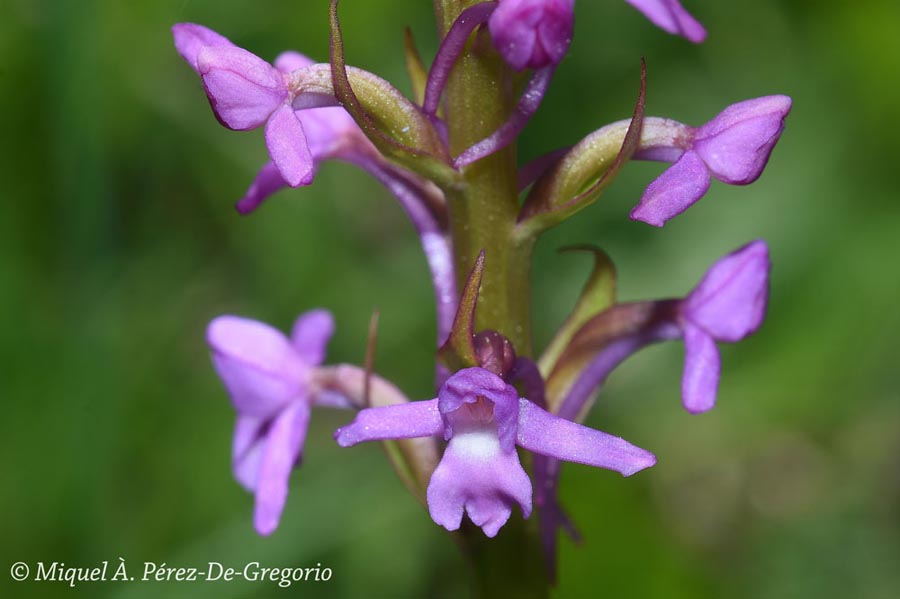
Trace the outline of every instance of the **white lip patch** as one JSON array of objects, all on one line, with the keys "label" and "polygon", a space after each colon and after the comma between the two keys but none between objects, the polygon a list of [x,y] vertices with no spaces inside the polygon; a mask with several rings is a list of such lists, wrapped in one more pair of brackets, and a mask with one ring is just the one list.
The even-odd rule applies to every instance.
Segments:
[{"label": "white lip patch", "polygon": [[499,439],[495,431],[475,431],[456,435],[452,438],[449,444],[456,453],[460,456],[468,459],[483,460],[490,460],[500,452],[500,448]]}]

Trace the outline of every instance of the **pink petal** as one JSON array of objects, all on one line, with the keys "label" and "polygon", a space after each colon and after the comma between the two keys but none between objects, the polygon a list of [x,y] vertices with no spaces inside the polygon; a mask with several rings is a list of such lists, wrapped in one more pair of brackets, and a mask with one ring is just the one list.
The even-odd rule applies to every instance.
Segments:
[{"label": "pink petal", "polygon": [[537,61],[533,61],[532,68],[540,68],[548,64],[558,64],[564,57],[568,50],[572,40],[574,20],[574,0],[555,0],[547,3],[547,14],[540,24],[538,31],[539,44],[543,51],[545,58]]},{"label": "pink petal", "polygon": [[508,452],[501,450],[498,437],[485,433],[471,433],[455,436],[451,439],[440,462],[432,475],[427,491],[427,501],[432,519],[438,524],[451,531],[459,528],[464,511],[468,513],[471,520],[489,537],[494,537],[510,516],[514,505],[518,503],[526,519],[530,515],[532,507],[532,489],[530,480],[521,465],[515,450]]},{"label": "pink petal", "polygon": [[172,27],[173,36],[176,49],[185,61],[199,74],[197,59],[201,49],[207,46],[233,46],[232,42],[216,32],[201,25],[190,23],[178,23]]},{"label": "pink petal", "polygon": [[738,103],[728,107],[711,121],[698,130],[693,147],[702,158],[716,178],[727,183],[743,185],[751,183],[760,176],[784,128],[784,122],[791,108],[791,99],[786,96],[768,96]]},{"label": "pink petal", "polygon": [[647,187],[639,203],[630,214],[631,219],[661,227],[670,219],[685,211],[705,194],[710,184],[710,177],[706,165],[695,152],[687,151],[677,161]]},{"label": "pink petal", "polygon": [[691,15],[685,10],[677,0],[625,0],[642,13],[653,23],[660,28],[669,33],[681,36],[695,43],[699,43],[705,40],[707,34],[703,26]]},{"label": "pink petal", "polygon": [[284,335],[275,329],[261,322],[232,316],[221,316],[212,321],[207,330],[207,339],[211,348],[214,366],[230,395],[234,405],[240,414],[262,418],[269,417],[280,409],[289,401],[298,397],[303,391],[303,384],[307,368]]},{"label": "pink petal", "polygon": [[442,386],[439,392],[439,408],[446,425],[445,438],[449,440],[455,433],[476,426],[467,410],[460,409],[466,404],[475,404],[481,397],[491,403],[493,422],[496,426],[497,434],[504,451],[512,451],[515,444],[518,414],[518,394],[516,389],[491,372],[479,367],[472,367],[455,372]]},{"label": "pink petal", "polygon": [[255,490],[265,437],[261,435],[267,422],[260,418],[238,415],[233,436],[232,449],[232,467],[235,478],[244,488],[251,492]]},{"label": "pink petal", "polygon": [[315,64],[313,60],[298,52],[294,51],[285,51],[278,56],[273,63],[276,69],[284,73],[288,73]]},{"label": "pink petal", "polygon": [[246,192],[243,198],[236,203],[236,208],[239,213],[243,215],[249,214],[258,208],[265,200],[278,191],[288,186],[286,182],[278,170],[272,162],[267,162],[258,173],[256,177]]},{"label": "pink petal", "polygon": [[293,327],[291,335],[291,341],[295,349],[306,363],[314,366],[321,364],[324,360],[328,343],[334,331],[334,318],[328,310],[319,309],[306,312],[297,319]]},{"label": "pink petal", "polygon": [[700,328],[688,323],[684,328],[685,358],[684,370],[682,382],[682,401],[686,410],[693,414],[701,413],[709,410],[715,405],[720,369],[720,358],[718,350],[712,337]]},{"label": "pink petal", "polygon": [[495,47],[509,65],[518,71],[527,68],[538,69],[554,65],[561,61],[568,49],[572,39],[574,16],[574,0],[502,0],[489,20],[489,27]]},{"label": "pink petal", "polygon": [[417,401],[408,403],[361,410],[350,424],[340,428],[335,433],[335,439],[340,446],[349,447],[365,441],[398,439],[433,436],[444,431],[444,423],[438,408],[438,399],[426,401]]},{"label": "pink petal", "polygon": [[370,155],[378,155],[377,151],[371,143],[364,135],[350,115],[342,106],[327,106],[296,111],[297,116],[301,122],[309,149],[316,163],[335,157],[342,152],[350,149]]},{"label": "pink petal", "polygon": [[232,46],[205,46],[200,51],[197,58],[198,69],[202,77],[209,101],[218,119],[227,127],[237,130],[255,129],[265,123],[269,117],[288,97],[287,87],[282,74],[266,62],[246,50]]},{"label": "pink petal", "polygon": [[732,342],[739,341],[759,328],[764,320],[769,290],[769,275],[771,267],[767,245],[762,241],[754,241],[719,260],[710,268],[697,286],[684,301],[682,312],[685,318],[705,330],[717,340]]},{"label": "pink petal", "polygon": [[629,476],[641,470],[655,465],[656,459],[652,453],[631,444],[620,438],[553,415],[526,399],[520,399],[520,408],[517,441],[518,445],[535,453],[558,459],[614,470],[625,476]]},{"label": "pink petal", "polygon": [[255,495],[254,526],[259,534],[268,535],[277,528],[288,495],[288,483],[291,471],[299,459],[306,434],[309,418],[309,407],[306,402],[298,401],[291,404],[275,419],[266,435],[265,446],[260,462]]},{"label": "pink petal", "polygon": [[314,170],[313,159],[306,141],[303,126],[291,107],[287,105],[281,105],[271,116],[267,122],[265,132],[266,144],[273,162],[286,182],[293,187],[310,184],[313,180]]},{"label": "pink petal", "polygon": [[493,13],[489,21],[489,26],[494,45],[507,63],[517,70],[523,70],[531,59],[537,40],[537,33],[535,29],[540,10],[534,9],[525,11],[519,6],[525,3],[518,0],[504,0]]}]

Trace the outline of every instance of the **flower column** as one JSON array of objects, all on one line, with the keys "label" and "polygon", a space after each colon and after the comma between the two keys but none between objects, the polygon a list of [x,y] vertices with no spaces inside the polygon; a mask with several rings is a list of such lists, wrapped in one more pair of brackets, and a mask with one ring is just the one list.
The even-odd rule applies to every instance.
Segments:
[{"label": "flower column", "polygon": [[[485,250],[486,263],[476,317],[475,330],[494,329],[511,339],[519,355],[531,355],[530,269],[533,238],[517,238],[518,191],[515,143],[511,145],[461,169],[463,184],[447,191],[458,287],[462,288],[480,251]],[[443,108],[448,130],[451,155],[455,156],[496,131],[507,121],[514,105],[513,72],[496,51],[485,27],[477,30],[451,72],[444,93]],[[477,528],[469,524],[463,527],[461,536],[475,573],[477,596],[547,596],[549,586],[541,552],[536,519],[525,521],[515,515],[495,539],[489,539]],[[478,0],[435,0],[437,24],[442,39],[465,8],[478,4]]]}]

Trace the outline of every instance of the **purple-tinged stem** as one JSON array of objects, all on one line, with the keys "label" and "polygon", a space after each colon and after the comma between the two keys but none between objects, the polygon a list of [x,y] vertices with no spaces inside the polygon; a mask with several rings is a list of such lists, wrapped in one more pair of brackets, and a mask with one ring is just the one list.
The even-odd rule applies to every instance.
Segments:
[{"label": "purple-tinged stem", "polygon": [[454,160],[454,167],[460,169],[500,150],[515,141],[521,131],[527,124],[538,109],[548,88],[555,70],[555,64],[535,71],[526,89],[508,120],[489,136],[476,143],[467,149]]},{"label": "purple-tinged stem", "polygon": [[424,113],[433,119],[438,111],[441,96],[453,67],[462,53],[468,39],[474,29],[486,22],[497,6],[497,2],[484,2],[470,7],[463,11],[452,25],[448,33],[441,43],[428,75],[423,106]]}]

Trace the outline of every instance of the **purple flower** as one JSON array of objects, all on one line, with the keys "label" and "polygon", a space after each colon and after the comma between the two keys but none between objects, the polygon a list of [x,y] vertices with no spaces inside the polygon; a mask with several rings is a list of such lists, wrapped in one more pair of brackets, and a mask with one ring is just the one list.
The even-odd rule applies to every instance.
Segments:
[{"label": "purple flower", "polygon": [[771,265],[766,244],[759,239],[720,259],[710,268],[697,286],[680,304],[680,323],[685,346],[685,363],[682,384],[682,397],[685,408],[692,413],[704,412],[714,407],[720,371],[720,358],[715,342],[737,342],[755,332],[764,321],[769,289],[769,276]]},{"label": "purple flower", "polygon": [[265,139],[272,161],[285,181],[293,187],[311,183],[314,166],[302,124],[292,107],[293,98],[285,73],[251,53],[234,45],[224,37],[200,25],[184,23],[172,26],[177,50],[193,69],[200,75],[211,106],[218,120],[226,127],[236,130],[247,130],[265,126]]},{"label": "purple flower", "polygon": [[630,217],[660,227],[668,220],[684,211],[703,196],[709,188],[711,176],[728,184],[745,185],[753,182],[760,176],[784,128],[784,121],[791,108],[791,100],[788,96],[776,95],[747,100],[730,106],[701,128],[692,128],[669,121],[669,128],[678,129],[680,134],[672,138],[672,145],[637,151],[636,158],[671,162],[675,163],[648,186],[639,203],[631,212]]},{"label": "purple flower", "polygon": [[212,321],[207,330],[207,339],[212,351],[213,364],[231,398],[237,413],[237,420],[233,438],[232,465],[235,478],[246,488],[255,494],[254,526],[261,535],[269,535],[277,526],[288,494],[288,481],[291,471],[300,458],[313,402],[309,384],[311,373],[324,359],[326,346],[334,327],[331,315],[325,310],[314,310],[301,315],[295,323],[290,340],[277,330],[263,323],[234,316],[220,316]]},{"label": "purple flower", "polygon": [[[577,352],[579,346],[590,347],[594,338],[602,344],[592,349],[592,355],[569,388],[556,411],[561,417],[574,419],[580,414],[593,392],[619,364],[648,344],[681,338],[685,344],[685,361],[682,382],[682,403],[688,411],[695,414],[710,410],[715,405],[720,369],[720,358],[715,342],[737,342],[755,332],[764,320],[769,289],[770,260],[767,245],[758,239],[718,260],[706,273],[698,285],[684,299],[620,304],[613,306],[584,325],[571,342]],[[551,373],[547,386],[555,385],[555,375]],[[559,363],[568,359],[564,352]]]},{"label": "purple flower", "polygon": [[642,13],[658,27],[669,33],[681,36],[695,43],[699,43],[705,40],[707,34],[703,26],[681,6],[678,0],[625,0]]},{"label": "purple flower", "polygon": [[[378,157],[378,152],[344,108],[339,106],[324,106],[296,111],[295,114],[301,123],[312,160],[312,170],[308,181],[311,182],[320,164],[326,160],[342,158],[349,161],[359,161],[359,157]],[[240,214],[247,214],[253,211],[270,196],[289,185],[273,162],[268,162],[261,169],[241,200],[235,205]],[[313,64],[312,60],[297,52],[289,51],[280,55],[274,62],[275,67],[284,74]]]},{"label": "purple flower", "polygon": [[516,70],[527,68],[537,69],[559,63],[566,53],[572,40],[574,16],[574,0],[499,0],[499,5],[490,17],[488,25],[494,44],[506,62]]},{"label": "purple flower", "polygon": [[431,516],[435,522],[449,530],[458,530],[464,513],[490,537],[494,537],[510,516],[514,505],[518,504],[526,518],[531,514],[533,486],[519,461],[515,445],[546,456],[614,470],[628,476],[655,464],[655,456],[619,438],[554,416],[527,399],[519,398],[517,391],[496,375],[482,368],[475,367],[458,371],[443,384],[436,399],[395,406],[362,410],[352,423],[336,431],[335,438],[341,446],[347,447],[365,441],[410,438],[442,434],[448,443],[441,460],[431,478],[427,491],[427,500]]}]

